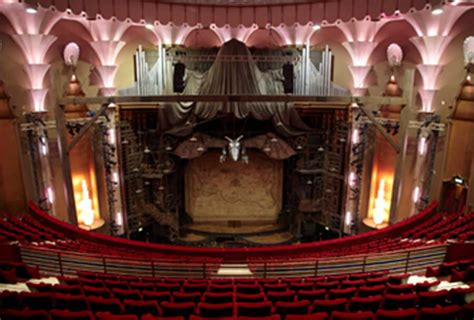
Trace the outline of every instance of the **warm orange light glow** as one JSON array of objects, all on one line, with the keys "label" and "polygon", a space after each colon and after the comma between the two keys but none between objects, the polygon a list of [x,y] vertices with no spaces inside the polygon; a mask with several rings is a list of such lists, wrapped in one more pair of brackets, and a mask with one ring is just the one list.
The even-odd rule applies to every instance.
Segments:
[{"label": "warm orange light glow", "polygon": [[78,204],[77,206],[80,212],[81,219],[85,225],[90,226],[94,223],[94,211],[92,207],[92,201],[89,195],[89,191],[85,180],[82,180],[81,184],[82,192],[82,200]]},{"label": "warm orange light glow", "polygon": [[373,220],[376,225],[382,224],[384,221],[386,216],[387,204],[384,197],[385,197],[385,183],[384,179],[380,179],[380,183],[378,188],[377,197],[375,200],[375,205],[373,215]]},{"label": "warm orange light glow", "polygon": [[78,175],[73,178],[74,192],[77,213],[78,219],[78,223],[89,227],[93,225],[96,218],[95,201],[93,201],[93,196],[91,193],[87,177],[80,175]]}]

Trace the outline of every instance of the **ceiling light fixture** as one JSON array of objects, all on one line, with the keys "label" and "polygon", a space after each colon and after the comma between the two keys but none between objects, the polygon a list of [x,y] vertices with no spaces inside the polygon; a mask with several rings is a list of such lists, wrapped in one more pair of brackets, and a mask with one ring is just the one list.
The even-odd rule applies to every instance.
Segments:
[{"label": "ceiling light fixture", "polygon": [[145,28],[149,30],[153,30],[154,28],[153,24],[149,23],[146,23],[145,26]]},{"label": "ceiling light fixture", "polygon": [[37,8],[32,5],[27,5],[26,9],[24,10],[29,14],[36,14],[38,12]]},{"label": "ceiling light fixture", "polygon": [[313,30],[315,30],[316,31],[321,29],[321,28],[320,24],[314,24],[313,26]]},{"label": "ceiling light fixture", "polygon": [[432,10],[431,14],[437,16],[437,15],[441,15],[444,11],[442,6],[440,5],[436,6],[435,6]]}]

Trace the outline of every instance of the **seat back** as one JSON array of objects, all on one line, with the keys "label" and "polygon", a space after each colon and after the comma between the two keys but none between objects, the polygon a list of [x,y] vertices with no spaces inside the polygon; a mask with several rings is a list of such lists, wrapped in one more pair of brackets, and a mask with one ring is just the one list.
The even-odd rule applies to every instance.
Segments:
[{"label": "seat back", "polygon": [[310,307],[311,303],[307,300],[303,300],[303,301],[292,302],[288,302],[280,301],[276,303],[275,308],[275,312],[283,316],[290,314],[294,315],[299,314],[299,315],[306,314],[309,312]]},{"label": "seat back", "polygon": [[157,316],[161,313],[160,307],[156,301],[150,301],[128,300],[124,300],[123,303],[125,310],[126,313],[130,314],[134,314],[140,316],[142,316],[146,314],[151,314]]},{"label": "seat back", "polygon": [[375,315],[374,313],[370,311],[358,312],[350,312],[338,311],[334,311],[332,314],[331,320],[345,320],[349,319],[360,320],[371,320],[375,319]]},{"label": "seat back", "polygon": [[60,310],[54,309],[50,311],[50,315],[52,319],[53,320],[93,320],[95,319],[93,314],[88,310],[80,311],[76,311]]},{"label": "seat back", "polygon": [[231,292],[224,293],[206,292],[203,296],[203,301],[207,303],[226,303],[233,302],[233,293]]},{"label": "seat back", "polygon": [[382,296],[378,295],[380,296],[360,297],[353,297],[350,302],[349,306],[349,310],[352,311],[370,311],[374,312],[377,311],[381,304],[383,300]]},{"label": "seat back", "polygon": [[20,295],[22,305],[26,306],[30,309],[39,310],[51,309],[53,305],[53,299],[51,294],[45,292],[41,293],[29,292],[21,292]]},{"label": "seat back", "polygon": [[182,316],[186,318],[187,318],[192,314],[195,312],[195,303],[193,302],[184,302],[180,303],[174,302],[169,302],[165,301],[161,303],[162,313],[162,315],[166,317]]},{"label": "seat back", "polygon": [[420,316],[419,320],[456,320],[460,314],[462,309],[460,306],[453,305],[451,306],[443,307],[425,308],[421,308],[420,311]]},{"label": "seat back", "polygon": [[203,302],[198,305],[199,315],[210,318],[232,317],[234,312],[234,305],[231,301],[230,303],[212,304]]},{"label": "seat back", "polygon": [[256,303],[248,302],[238,302],[237,305],[237,313],[239,317],[242,316],[263,317],[270,316],[272,312],[272,303],[268,301],[264,301],[266,302],[254,302]]},{"label": "seat back", "polygon": [[389,310],[379,309],[376,314],[376,320],[417,320],[418,316],[418,311],[414,308],[409,308],[411,309],[393,310]]},{"label": "seat back", "polygon": [[56,309],[74,311],[84,311],[89,309],[89,305],[85,296],[81,294],[82,295],[73,295],[56,293],[54,295],[55,307]]},{"label": "seat back", "polygon": [[46,311],[42,310],[22,310],[4,309],[0,309],[0,317],[1,319],[12,320],[50,320],[50,316],[49,315]]}]

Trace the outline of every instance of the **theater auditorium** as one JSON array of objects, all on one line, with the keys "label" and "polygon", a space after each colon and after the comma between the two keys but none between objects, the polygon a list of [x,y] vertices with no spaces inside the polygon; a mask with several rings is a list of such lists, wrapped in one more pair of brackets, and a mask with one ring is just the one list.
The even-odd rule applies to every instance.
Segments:
[{"label": "theater auditorium", "polygon": [[0,320],[173,320],[474,320],[474,12],[474,0],[0,0]]}]

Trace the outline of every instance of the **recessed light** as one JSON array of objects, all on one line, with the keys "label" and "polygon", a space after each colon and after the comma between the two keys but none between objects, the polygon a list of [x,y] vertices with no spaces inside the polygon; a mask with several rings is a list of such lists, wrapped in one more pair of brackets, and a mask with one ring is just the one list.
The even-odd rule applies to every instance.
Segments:
[{"label": "recessed light", "polygon": [[34,6],[30,6],[26,8],[26,12],[29,14],[36,14],[38,12],[37,8],[33,7]]}]

